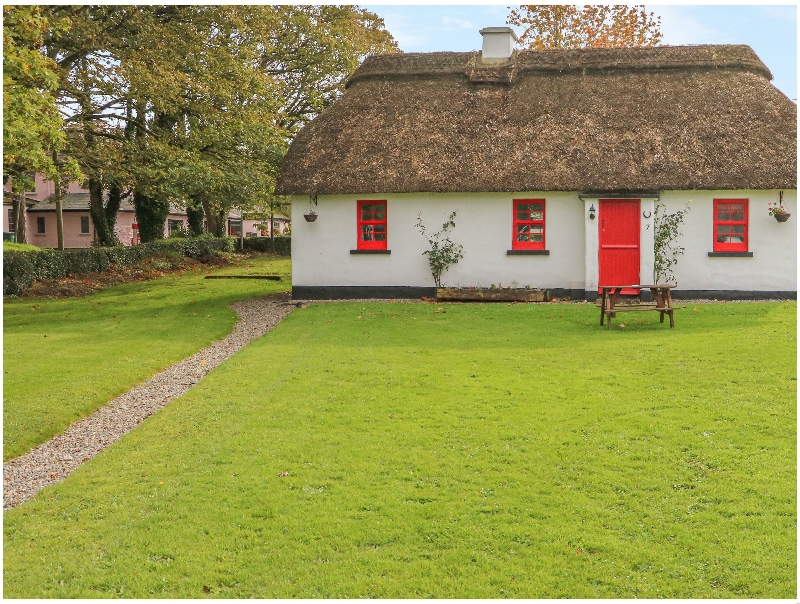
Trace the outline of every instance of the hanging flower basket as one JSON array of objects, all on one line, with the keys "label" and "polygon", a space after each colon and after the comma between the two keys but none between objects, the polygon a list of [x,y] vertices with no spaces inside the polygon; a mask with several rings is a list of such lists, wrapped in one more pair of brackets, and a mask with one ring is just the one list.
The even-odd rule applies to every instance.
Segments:
[{"label": "hanging flower basket", "polygon": [[785,222],[790,218],[791,214],[784,212],[785,213],[777,214],[773,214],[776,220],[781,223]]},{"label": "hanging flower basket", "polygon": [[316,213],[312,211],[304,215],[304,217],[307,222],[314,222],[317,218],[318,217]]}]

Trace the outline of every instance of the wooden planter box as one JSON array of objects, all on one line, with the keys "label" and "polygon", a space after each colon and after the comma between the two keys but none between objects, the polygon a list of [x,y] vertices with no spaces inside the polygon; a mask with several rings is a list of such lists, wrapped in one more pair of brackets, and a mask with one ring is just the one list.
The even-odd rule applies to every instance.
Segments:
[{"label": "wooden planter box", "polygon": [[505,301],[528,302],[545,302],[550,300],[550,292],[546,290],[522,289],[492,289],[484,288],[480,289],[460,288],[437,288],[437,299],[441,300],[460,301]]}]

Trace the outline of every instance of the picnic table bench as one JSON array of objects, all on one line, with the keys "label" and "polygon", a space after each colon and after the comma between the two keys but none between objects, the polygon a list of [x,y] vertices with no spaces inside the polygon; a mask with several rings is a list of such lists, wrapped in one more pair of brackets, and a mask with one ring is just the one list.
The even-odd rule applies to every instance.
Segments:
[{"label": "picnic table bench", "polygon": [[[670,290],[676,286],[672,284],[656,284],[654,285],[623,285],[599,286],[602,291],[599,305],[601,310],[600,321],[601,327],[607,319],[607,328],[611,329],[611,319],[616,317],[616,313],[621,312],[656,311],[660,313],[660,323],[664,323],[664,316],[669,315],[670,327],[674,327],[673,307]],[[628,303],[618,304],[622,290],[637,290],[648,289],[652,292],[654,301],[650,303]]]}]

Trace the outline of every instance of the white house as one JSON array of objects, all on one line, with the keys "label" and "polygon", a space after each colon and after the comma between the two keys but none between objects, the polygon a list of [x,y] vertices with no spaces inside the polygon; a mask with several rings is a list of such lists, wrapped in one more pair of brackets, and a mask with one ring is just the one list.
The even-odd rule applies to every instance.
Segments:
[{"label": "white house", "polygon": [[[286,156],[275,193],[292,196],[293,296],[300,298],[412,297],[434,295],[434,284],[424,252],[428,244],[415,227],[419,214],[428,230],[437,231],[453,210],[458,212],[450,238],[463,246],[464,258],[442,277],[449,286],[527,285],[577,299],[596,299],[598,285],[653,282],[653,214],[659,203],[672,213],[690,203],[678,244],[686,249],[673,270],[677,281],[676,298],[709,297],[722,298],[796,298],[796,169],[796,105],[769,83],[773,75],[749,47],[739,45],[533,51],[512,51],[514,33],[508,28],[486,28],[483,52],[396,54],[368,57],[349,80],[344,95],[298,134]],[[767,210],[781,199],[791,219],[779,223]],[[303,219],[311,209],[318,217],[311,223]]]}]

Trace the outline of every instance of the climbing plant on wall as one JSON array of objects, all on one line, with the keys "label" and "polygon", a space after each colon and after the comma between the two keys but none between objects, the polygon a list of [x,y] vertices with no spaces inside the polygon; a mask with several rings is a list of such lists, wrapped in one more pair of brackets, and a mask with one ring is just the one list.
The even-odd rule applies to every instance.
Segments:
[{"label": "climbing plant on wall", "polygon": [[678,261],[678,257],[684,253],[685,248],[676,244],[678,240],[682,235],[682,228],[685,217],[690,208],[691,199],[683,209],[672,213],[667,213],[665,204],[661,203],[656,204],[654,214],[654,266],[653,273],[654,283],[664,283],[669,282],[677,284],[677,280],[672,270]]}]

